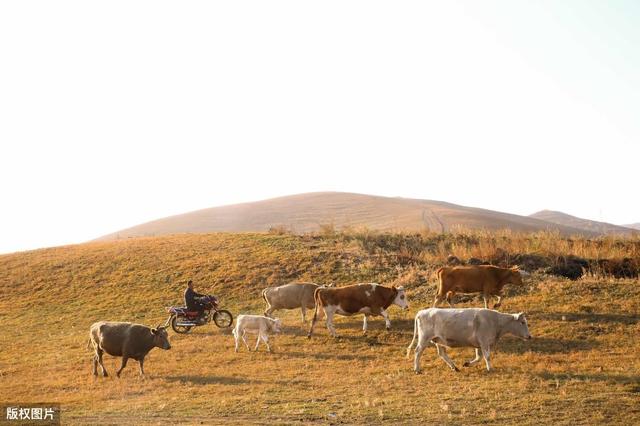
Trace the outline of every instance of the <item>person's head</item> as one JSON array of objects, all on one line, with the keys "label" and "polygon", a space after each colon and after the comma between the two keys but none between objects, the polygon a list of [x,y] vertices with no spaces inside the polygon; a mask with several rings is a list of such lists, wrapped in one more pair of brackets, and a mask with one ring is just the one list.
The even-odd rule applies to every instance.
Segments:
[{"label": "person's head", "polygon": [[192,280],[188,280],[188,283],[187,284],[189,288],[193,289],[193,282]]}]

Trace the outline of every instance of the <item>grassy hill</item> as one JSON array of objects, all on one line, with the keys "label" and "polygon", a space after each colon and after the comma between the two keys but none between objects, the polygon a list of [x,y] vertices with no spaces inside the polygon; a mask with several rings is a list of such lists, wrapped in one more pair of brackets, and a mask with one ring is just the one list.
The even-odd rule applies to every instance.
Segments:
[{"label": "grassy hill", "polygon": [[231,232],[260,232],[275,228],[284,228],[297,233],[316,232],[324,225],[331,224],[338,229],[364,227],[375,230],[420,232],[424,230],[439,232],[449,231],[457,227],[494,230],[505,229],[524,232],[556,230],[565,235],[579,234],[599,236],[599,232],[548,222],[535,218],[429,200],[385,197],[349,193],[321,192],[295,195],[254,202],[211,208],[169,217],[142,224],[101,237],[99,240],[112,240],[143,236],[154,236],[184,233]]},{"label": "grassy hill", "polygon": [[637,232],[637,231],[629,227],[616,225],[604,222],[595,221],[581,218],[566,214],[561,212],[548,210],[543,210],[530,215],[531,217],[560,225],[579,229],[597,234],[620,235],[632,235]]},{"label": "grassy hill", "polygon": [[[503,309],[509,312],[526,311],[534,339],[528,343],[505,337],[493,355],[494,372],[488,374],[479,367],[452,374],[430,348],[423,357],[425,373],[416,377],[403,353],[411,339],[413,315],[433,301],[433,270],[443,264],[448,256],[510,259],[506,254],[537,254],[549,259],[572,255],[593,258],[630,258],[640,261],[640,240],[596,239],[564,239],[550,233],[525,236],[506,233],[384,234],[369,232],[343,234],[326,231],[322,236],[269,233],[186,235],[91,243],[0,256],[0,402],[49,401],[63,404],[63,422],[85,424],[248,423],[277,424],[302,422],[335,423],[416,423],[589,424],[604,423],[626,425],[640,422],[640,339],[630,338],[640,331],[640,287],[637,279],[616,279],[596,275],[570,281],[535,272],[521,288],[509,288]],[[284,334],[274,339],[275,354],[234,352],[230,331],[201,326],[192,335],[172,335],[172,351],[152,350],[145,366],[149,377],[140,379],[133,361],[119,378],[94,379],[90,372],[91,353],[86,347],[88,328],[95,320],[125,320],[154,325],[166,319],[164,305],[179,304],[186,279],[194,279],[198,291],[215,293],[233,313],[259,313],[265,308],[259,295],[262,288],[296,279],[343,284],[361,281],[401,284],[408,289],[410,312],[390,308],[393,331],[386,332],[380,319],[371,322],[369,336],[361,336],[361,318],[338,318],[339,339],[330,338],[322,326],[309,342],[297,311],[279,312],[285,326]],[[472,349],[451,350],[450,355],[459,364],[472,357]],[[112,374],[118,362],[105,355],[105,365]],[[479,300],[465,299],[461,306],[480,306]]]}]

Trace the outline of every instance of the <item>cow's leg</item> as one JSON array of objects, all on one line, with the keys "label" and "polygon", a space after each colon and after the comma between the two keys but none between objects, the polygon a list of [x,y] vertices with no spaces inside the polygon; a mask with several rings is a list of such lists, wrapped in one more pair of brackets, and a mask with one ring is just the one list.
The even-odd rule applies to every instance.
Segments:
[{"label": "cow's leg", "polygon": [[314,314],[309,331],[307,335],[308,338],[311,338],[312,333],[314,327],[317,320],[322,320],[322,319],[324,315],[324,309],[321,305],[316,305],[314,312]]},{"label": "cow's leg", "polygon": [[337,337],[337,334],[333,323],[333,319],[335,310],[335,307],[333,307],[329,306],[325,308],[326,320],[326,326],[330,333],[333,337]]},{"label": "cow's leg", "polygon": [[366,313],[364,316],[363,323],[363,334],[366,334],[368,329],[367,317]]},{"label": "cow's leg", "polygon": [[432,306],[433,307],[435,308],[439,304],[444,300],[444,296],[440,294],[436,294],[435,299],[434,297],[434,302]]},{"label": "cow's leg", "polygon": [[478,362],[482,359],[481,352],[479,348],[475,348],[475,357],[473,360],[467,361],[463,364],[464,367],[468,367]]},{"label": "cow's leg", "polygon": [[488,300],[490,296],[486,295],[488,294],[483,293],[482,296],[484,303],[484,308],[487,309],[488,309]]},{"label": "cow's leg", "polygon": [[500,294],[496,295],[497,298],[498,299],[496,303],[495,303],[493,308],[496,309],[500,307],[501,305],[502,296],[503,295]]},{"label": "cow's leg", "polygon": [[246,330],[243,330],[243,331],[241,336],[244,343],[248,350],[249,351],[251,351],[251,349],[246,339]]},{"label": "cow's leg", "polygon": [[436,344],[438,354],[452,370],[457,372],[460,371],[455,365],[452,360],[448,357],[445,347],[440,345]]},{"label": "cow's leg", "polygon": [[237,353],[239,349],[239,341],[240,337],[239,334],[239,330],[236,328],[235,327],[232,331],[233,337],[234,335],[235,347],[235,352]]},{"label": "cow's leg", "polygon": [[268,335],[266,334],[260,334],[260,338],[261,337],[263,342],[266,344],[268,353],[269,352],[272,352],[270,345],[269,346]]},{"label": "cow's leg", "polygon": [[391,326],[391,324],[387,311],[383,309],[380,313],[384,318],[385,320],[385,326],[387,331],[390,330]]},{"label": "cow's leg", "polygon": [[103,351],[100,349],[98,349],[97,352],[97,356],[99,364],[102,370],[102,373],[103,377],[107,377],[108,375],[103,363]]},{"label": "cow's leg", "polygon": [[257,335],[257,339],[255,349],[256,353],[258,351],[259,343],[260,343],[261,337],[262,332],[259,331]]},{"label": "cow's leg", "polygon": [[129,358],[125,355],[123,355],[122,360],[121,366],[119,370],[116,373],[117,377],[120,377],[120,375],[122,371],[126,366],[128,359]]},{"label": "cow's leg", "polygon": [[486,367],[488,372],[491,371],[490,358],[490,348],[488,347],[481,347],[482,353],[483,356],[485,361]]},{"label": "cow's leg", "polygon": [[421,372],[420,364],[420,360],[422,353],[428,345],[429,339],[423,337],[419,335],[418,338],[418,343],[415,349],[414,364],[414,370],[417,375]]},{"label": "cow's leg", "polygon": [[97,377],[98,354],[97,356],[97,353],[94,353],[94,356],[92,360],[92,374]]},{"label": "cow's leg", "polygon": [[446,300],[448,304],[452,309],[453,307],[453,305],[451,301],[452,298],[455,294],[456,293],[452,291],[448,291],[446,295]]},{"label": "cow's leg", "polygon": [[144,357],[143,357],[139,359],[139,366],[140,376],[144,377],[145,376],[144,369]]},{"label": "cow's leg", "polygon": [[264,312],[264,315],[268,317],[272,317],[272,313],[276,310],[269,304],[267,308]]},{"label": "cow's leg", "polygon": [[306,308],[303,304],[301,307],[302,322],[303,322],[304,325],[306,322]]}]

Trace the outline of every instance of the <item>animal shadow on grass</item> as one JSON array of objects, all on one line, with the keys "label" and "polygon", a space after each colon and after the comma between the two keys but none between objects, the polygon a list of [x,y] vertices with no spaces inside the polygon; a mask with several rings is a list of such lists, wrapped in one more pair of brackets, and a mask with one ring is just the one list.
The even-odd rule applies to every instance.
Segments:
[{"label": "animal shadow on grass", "polygon": [[349,361],[356,360],[360,361],[365,360],[373,360],[376,358],[372,355],[354,354],[325,353],[307,352],[301,352],[283,351],[277,354],[283,357],[300,358],[313,358],[321,360],[345,360]]},{"label": "animal shadow on grass", "polygon": [[175,382],[195,384],[203,385],[204,384],[238,385],[245,384],[259,384],[262,382],[258,380],[252,380],[236,377],[207,376],[187,375],[181,375],[179,376],[169,376],[164,379],[170,382]]},{"label": "animal shadow on grass", "polygon": [[591,373],[557,373],[544,372],[536,374],[540,377],[547,380],[554,380],[559,379],[568,380],[591,381],[597,381],[613,383],[626,384],[630,385],[630,391],[634,393],[640,393],[640,375],[621,375],[601,373],[589,374]]},{"label": "animal shadow on grass", "polygon": [[582,340],[560,339],[541,337],[534,337],[529,341],[524,341],[514,338],[506,338],[500,341],[497,346],[497,351],[501,352],[519,354],[529,352],[545,354],[568,353],[576,351],[584,351],[592,349],[598,346],[598,342],[591,340]]},{"label": "animal shadow on grass", "polygon": [[407,331],[413,333],[414,329],[414,324],[415,320],[413,318],[409,319],[400,319],[392,320],[392,326],[391,330],[394,331],[394,330]]},{"label": "animal shadow on grass", "polygon": [[[391,327],[389,332],[409,331],[413,334],[414,319],[395,319],[391,318]],[[380,317],[374,317],[369,319],[368,326],[368,332],[387,332],[384,320]],[[356,321],[350,320],[352,321],[342,321],[334,323],[337,330],[347,329],[362,330],[362,320]]]},{"label": "animal shadow on grass", "polygon": [[565,313],[533,312],[531,313],[539,318],[547,320],[576,322],[576,321],[592,323],[610,323],[630,325],[634,325],[640,322],[640,315],[636,314],[612,314],[590,313],[581,312],[577,313],[573,312]]}]

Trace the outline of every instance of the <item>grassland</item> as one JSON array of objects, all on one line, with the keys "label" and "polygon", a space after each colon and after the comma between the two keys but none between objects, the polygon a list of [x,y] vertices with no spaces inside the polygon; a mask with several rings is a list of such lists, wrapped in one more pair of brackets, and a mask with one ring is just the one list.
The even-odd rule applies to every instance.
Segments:
[{"label": "grassland", "polygon": [[[636,424],[640,422],[640,291],[637,279],[615,279],[597,274],[571,281],[536,273],[526,278],[523,288],[510,288],[503,310],[527,312],[534,340],[526,343],[506,336],[493,356],[494,372],[487,374],[480,366],[453,373],[429,350],[423,358],[424,374],[416,376],[403,352],[411,339],[413,314],[433,300],[433,269],[443,264],[448,254],[486,259],[504,258],[504,253],[533,253],[553,258],[571,254],[591,258],[640,258],[639,240],[567,240],[552,234],[520,235],[505,233],[412,234],[338,233],[327,227],[322,235],[293,236],[285,233],[184,235],[86,244],[0,256],[0,403],[46,401],[62,403],[64,423],[94,424],[239,423],[378,423],[384,421],[403,423],[502,424]],[[371,322],[368,336],[361,336],[361,318],[340,318],[337,324],[340,337],[334,341],[321,326],[312,340],[307,340],[297,311],[281,312],[286,332],[274,339],[275,353],[234,353],[230,332],[203,326],[190,335],[172,335],[172,351],[153,350],[145,364],[148,378],[139,379],[136,364],[131,362],[120,378],[94,379],[90,372],[91,353],[86,347],[88,326],[100,318],[156,324],[167,319],[163,306],[180,303],[184,280],[193,278],[198,291],[216,293],[233,313],[259,313],[264,307],[259,295],[261,288],[297,279],[344,284],[365,280],[407,286],[411,308],[409,312],[391,309],[393,331],[385,332],[381,320]],[[450,350],[457,364],[473,356],[471,349]],[[114,372],[118,360],[105,356],[107,370]],[[477,300],[469,300],[460,306],[479,305]]]}]

